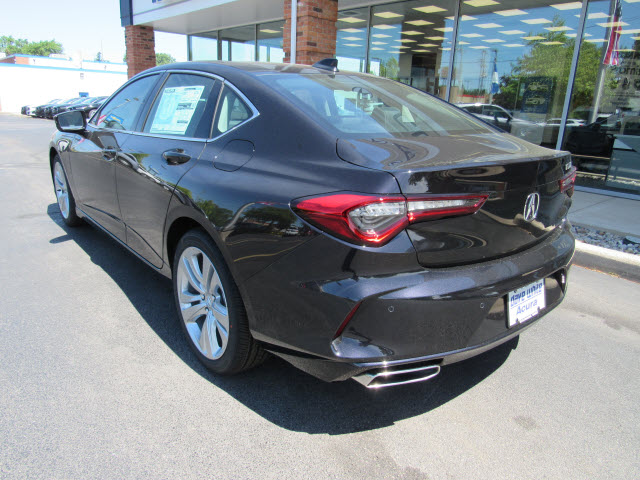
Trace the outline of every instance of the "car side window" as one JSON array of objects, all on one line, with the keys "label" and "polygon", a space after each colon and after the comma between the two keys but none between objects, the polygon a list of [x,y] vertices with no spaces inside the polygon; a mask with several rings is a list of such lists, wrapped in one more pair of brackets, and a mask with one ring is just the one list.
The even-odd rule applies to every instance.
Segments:
[{"label": "car side window", "polygon": [[253,115],[249,108],[231,88],[225,86],[221,97],[219,103],[215,124],[215,135],[222,134],[248,120]]},{"label": "car side window", "polygon": [[158,93],[144,126],[143,131],[147,133],[206,139],[209,135],[219,89],[215,87],[217,82],[214,78],[199,75],[178,73],[180,74],[171,74]]},{"label": "car side window", "polygon": [[133,130],[138,115],[153,87],[158,77],[157,75],[150,75],[142,78],[128,85],[114,96],[100,111],[98,117],[94,116],[96,127],[105,128],[117,130]]}]

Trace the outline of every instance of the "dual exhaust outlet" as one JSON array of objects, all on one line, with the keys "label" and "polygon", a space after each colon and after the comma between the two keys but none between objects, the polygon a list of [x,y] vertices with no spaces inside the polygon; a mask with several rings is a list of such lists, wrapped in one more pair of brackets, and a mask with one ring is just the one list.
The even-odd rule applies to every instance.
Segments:
[{"label": "dual exhaust outlet", "polygon": [[405,364],[374,369],[352,377],[353,379],[367,388],[374,389],[402,385],[430,380],[439,374],[440,370],[440,366],[436,364],[418,366],[418,365]]}]

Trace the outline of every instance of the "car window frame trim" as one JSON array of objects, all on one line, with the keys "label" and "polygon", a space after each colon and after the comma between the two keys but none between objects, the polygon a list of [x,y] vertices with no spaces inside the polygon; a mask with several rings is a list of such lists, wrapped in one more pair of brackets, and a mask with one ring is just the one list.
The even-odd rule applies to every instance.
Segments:
[{"label": "car window frame trim", "polygon": [[[158,83],[154,85],[153,89],[157,88],[153,100],[149,105],[145,105],[146,109],[144,113],[146,120],[157,97],[157,96],[171,73],[180,73],[210,77],[220,81],[221,85],[216,104],[212,121],[212,128],[210,129],[209,138],[182,137],[178,136],[153,134],[137,131],[112,129],[100,127],[94,124],[89,123],[94,129],[103,131],[116,132],[133,135],[166,139],[209,143],[214,142],[238,128],[245,125],[260,116],[260,112],[250,100],[233,84],[223,77],[214,73],[204,72],[197,70],[173,69],[151,72],[135,77],[136,80],[153,75],[159,75]],[[213,127],[218,111],[220,99],[223,91],[226,84],[232,89],[251,110],[252,116],[246,120],[223,133],[212,138]],[[94,116],[98,116],[103,107],[107,105],[109,100],[131,83],[127,82],[106,100]],[[136,127],[141,119],[137,119]],[[159,88],[156,87],[160,84]]]}]

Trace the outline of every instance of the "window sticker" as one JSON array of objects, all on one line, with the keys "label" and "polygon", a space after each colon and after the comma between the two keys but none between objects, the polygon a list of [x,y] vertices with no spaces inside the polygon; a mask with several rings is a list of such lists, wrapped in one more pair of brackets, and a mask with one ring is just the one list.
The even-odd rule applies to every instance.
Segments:
[{"label": "window sticker", "polygon": [[173,87],[164,89],[163,93],[150,129],[150,133],[184,135],[192,118],[204,89],[204,85],[195,86]]}]

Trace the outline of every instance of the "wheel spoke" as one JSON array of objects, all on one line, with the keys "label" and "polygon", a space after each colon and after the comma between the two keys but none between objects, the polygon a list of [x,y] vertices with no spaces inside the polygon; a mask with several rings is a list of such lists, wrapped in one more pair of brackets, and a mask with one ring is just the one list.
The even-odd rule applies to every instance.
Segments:
[{"label": "wheel spoke", "polygon": [[215,324],[217,328],[221,342],[220,349],[223,350],[225,349],[228,342],[228,317],[227,320],[227,328],[224,327],[219,320],[220,320],[217,316]]},{"label": "wheel spoke", "polygon": [[201,280],[202,277],[200,273],[199,266],[197,262],[197,258],[194,254],[189,258],[183,258],[182,263],[184,267],[184,271],[186,272],[188,281],[191,286],[196,290],[201,293],[206,293],[202,285]]},{"label": "wheel spoke", "polygon": [[199,294],[194,294],[185,290],[180,290],[178,293],[179,298],[179,302],[182,304],[192,304],[198,302],[198,303],[202,301],[202,296]]},{"label": "wheel spoke", "polygon": [[208,313],[203,324],[199,341],[199,345],[201,349],[204,354],[209,356],[213,356],[214,352],[218,350],[217,340],[216,335],[216,324],[215,319]]},{"label": "wheel spoke", "polygon": [[211,287],[212,279],[213,277],[217,277],[217,273],[210,260],[203,254],[202,267],[202,285],[204,290],[208,293],[214,293]]},{"label": "wheel spoke", "polygon": [[204,302],[184,307],[181,305],[183,319],[185,323],[192,323],[194,322],[207,313],[206,308],[206,304]]}]

